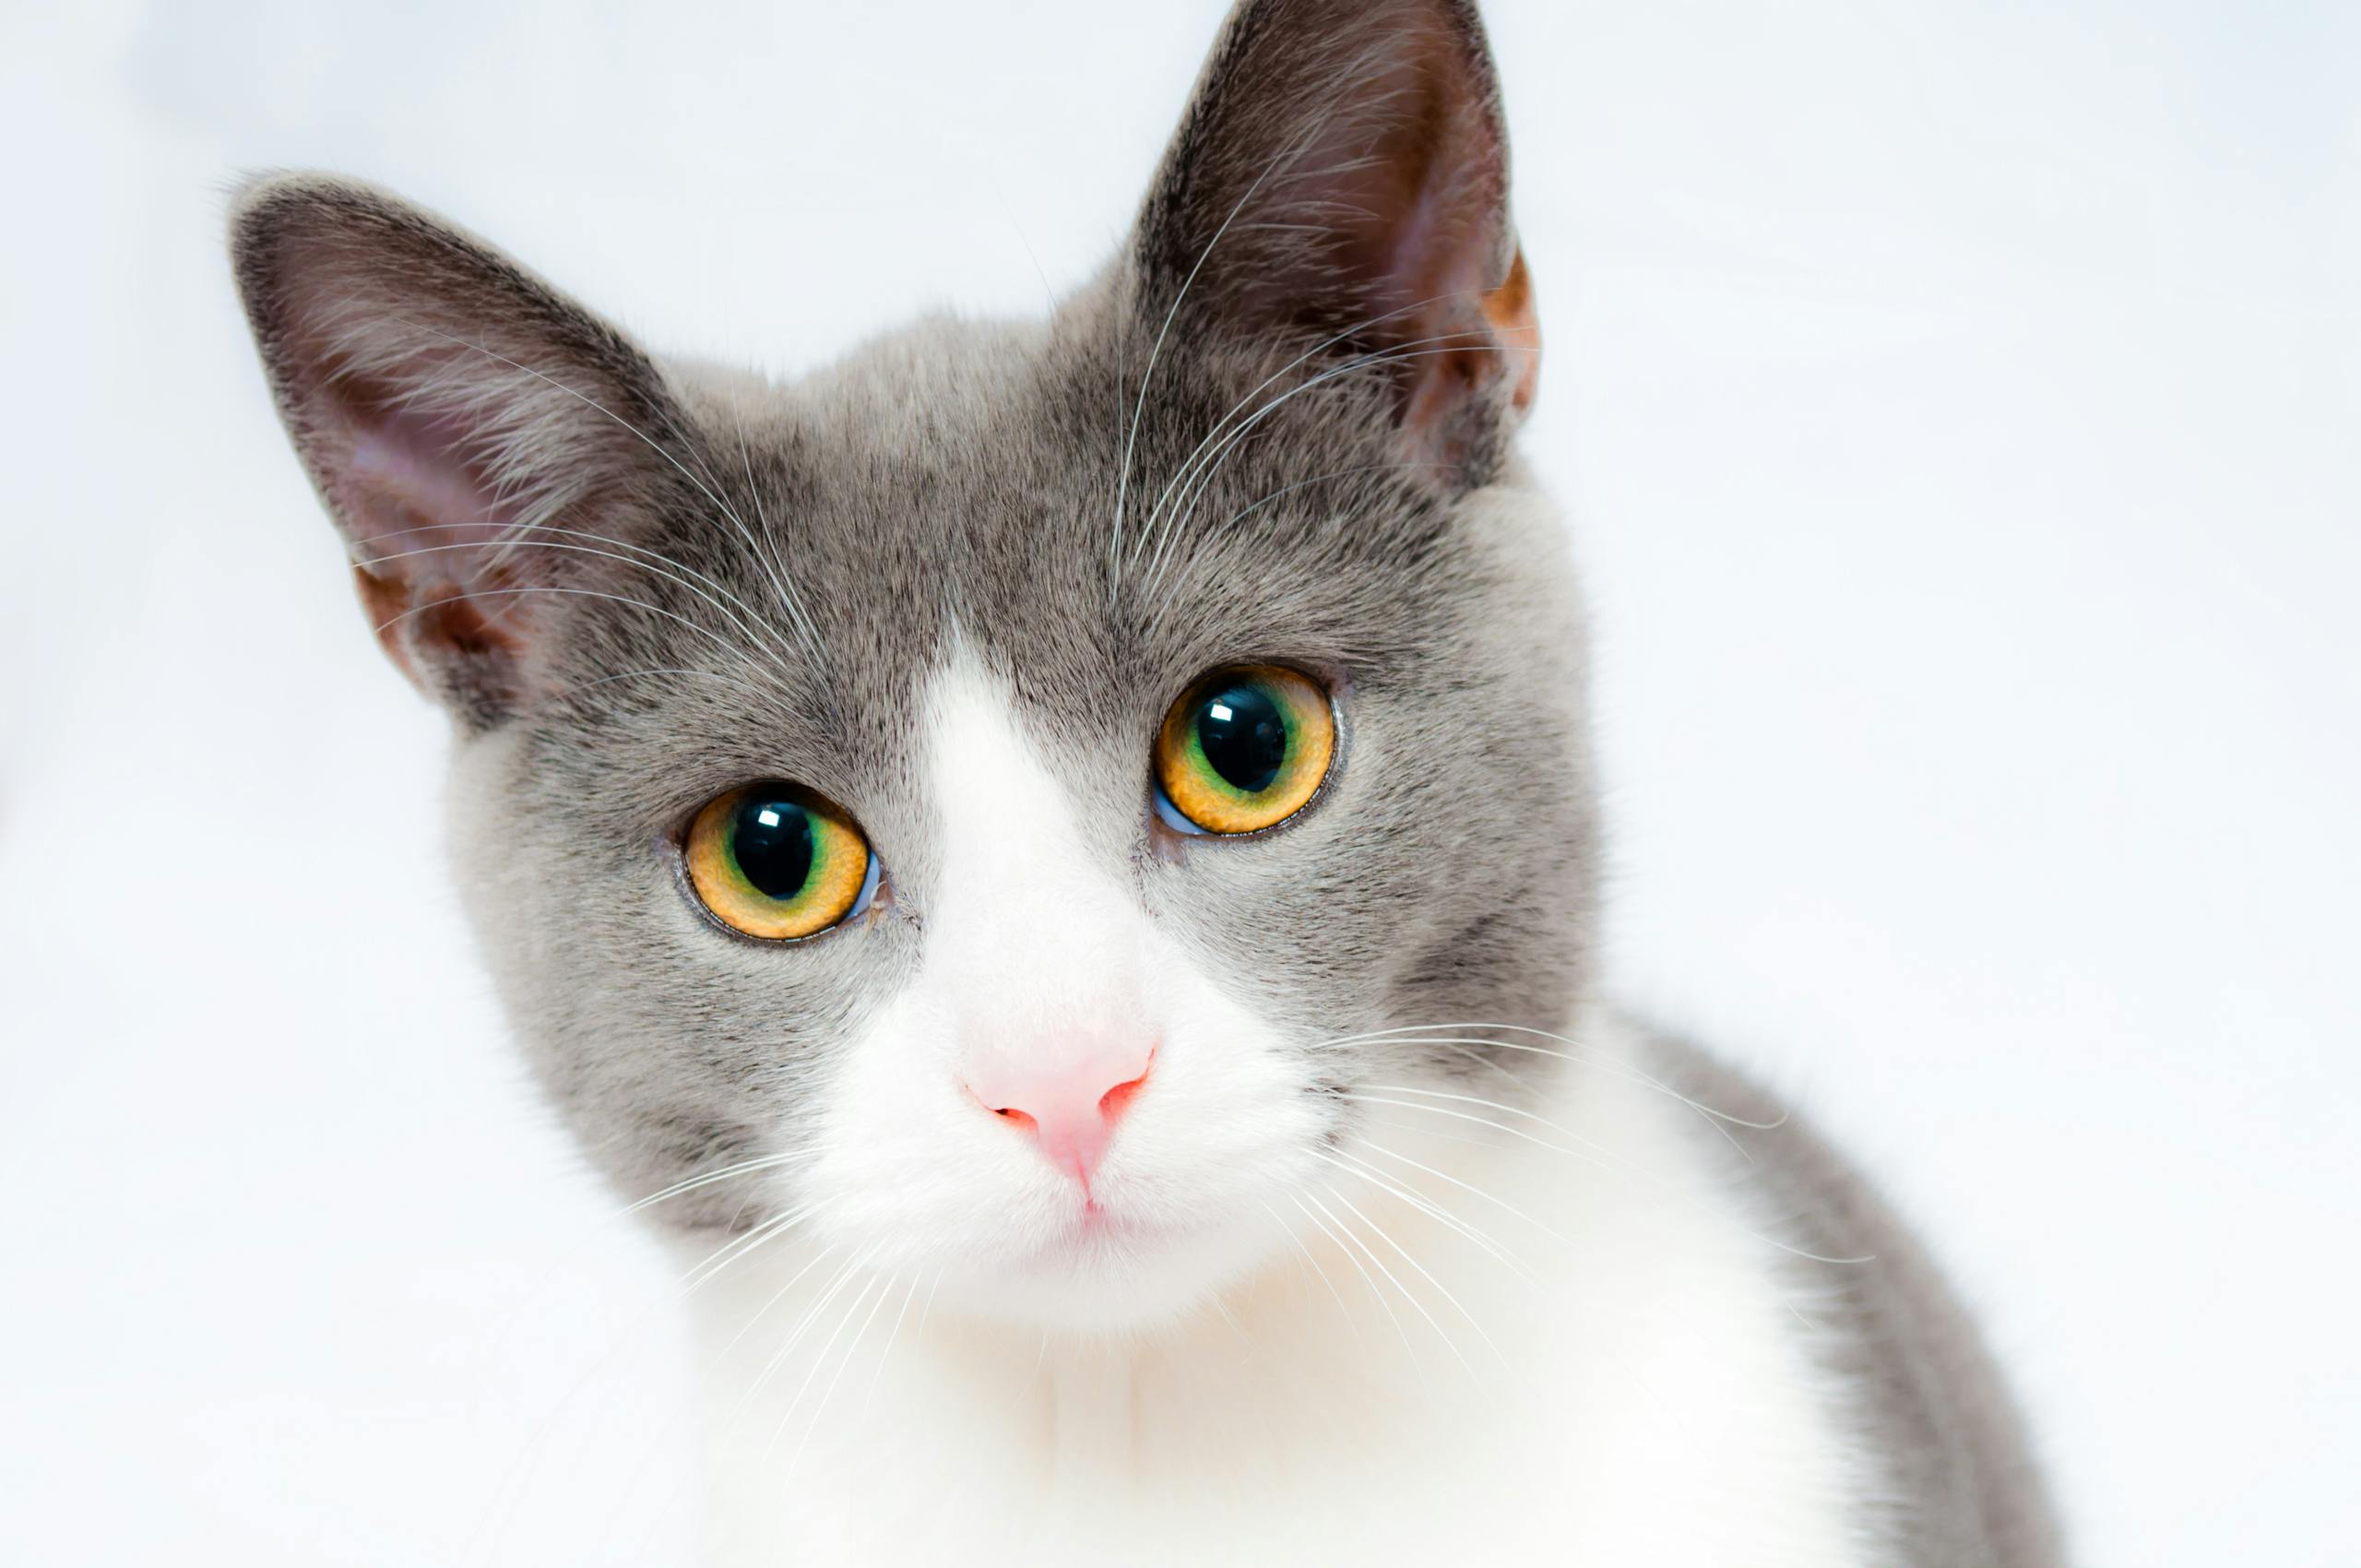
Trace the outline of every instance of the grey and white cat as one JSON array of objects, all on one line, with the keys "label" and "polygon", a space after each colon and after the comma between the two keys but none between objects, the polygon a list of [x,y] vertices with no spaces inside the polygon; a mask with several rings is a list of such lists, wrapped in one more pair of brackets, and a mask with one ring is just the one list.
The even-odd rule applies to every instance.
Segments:
[{"label": "grey and white cat", "polygon": [[716,1562],[2050,1564],[2059,1549],[2010,1403],[1968,1325],[1911,1241],[1838,1158],[1703,1054],[1621,1022],[1594,991],[1597,814],[1587,750],[1581,615],[1560,522],[1511,447],[1539,365],[1534,299],[1510,220],[1504,127],[1481,26],[1465,0],[1246,0],[1218,41],[1129,242],[1046,322],[923,321],[794,385],[653,356],[481,243],[365,185],[302,174],[251,184],[232,217],[235,274],[283,419],[351,553],[367,615],[393,659],[454,717],[453,845],[470,909],[518,1036],[587,1152],[694,1262],[710,1435]]}]

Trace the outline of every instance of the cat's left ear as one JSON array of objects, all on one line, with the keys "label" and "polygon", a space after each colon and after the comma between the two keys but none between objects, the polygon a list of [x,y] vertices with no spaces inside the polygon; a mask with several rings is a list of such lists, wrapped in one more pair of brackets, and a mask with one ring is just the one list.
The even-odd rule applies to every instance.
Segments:
[{"label": "cat's left ear", "polygon": [[1287,366],[1384,385],[1405,461],[1450,490],[1489,480],[1536,391],[1540,341],[1534,296],[1510,214],[1507,138],[1495,68],[1472,0],[1242,0],[1216,44],[1143,211],[1133,249],[1140,307],[1150,324],[1226,346],[1268,374]]}]

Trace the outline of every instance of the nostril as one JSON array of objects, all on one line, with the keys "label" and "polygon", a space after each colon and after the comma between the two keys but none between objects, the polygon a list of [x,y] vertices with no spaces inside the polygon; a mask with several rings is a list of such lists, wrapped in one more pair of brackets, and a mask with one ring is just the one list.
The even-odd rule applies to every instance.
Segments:
[{"label": "nostril", "polygon": [[1109,1125],[1121,1115],[1145,1084],[1153,1066],[1154,1053],[1152,1050],[1147,1063],[1137,1076],[1108,1089],[1098,1101],[1100,1114]]},{"label": "nostril", "polygon": [[982,1076],[962,1075],[962,1087],[979,1107],[1023,1130],[1052,1164],[1080,1178],[1087,1190],[1090,1174],[1104,1156],[1118,1123],[1150,1075],[1156,1053],[1153,1047],[1144,1055],[1109,1061],[1113,1052],[1040,1063],[986,1061]]}]

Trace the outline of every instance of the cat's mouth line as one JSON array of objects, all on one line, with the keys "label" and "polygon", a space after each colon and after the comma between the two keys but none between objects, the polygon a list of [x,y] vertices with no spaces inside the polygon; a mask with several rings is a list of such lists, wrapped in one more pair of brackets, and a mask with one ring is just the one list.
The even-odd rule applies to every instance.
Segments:
[{"label": "cat's mouth line", "polygon": [[1032,1265],[1069,1267],[1079,1262],[1111,1260],[1140,1249],[1168,1243],[1184,1233],[1183,1229],[1140,1215],[1135,1205],[1104,1201],[1096,1194],[1080,1197],[1056,1232],[1032,1250],[1027,1261]]}]

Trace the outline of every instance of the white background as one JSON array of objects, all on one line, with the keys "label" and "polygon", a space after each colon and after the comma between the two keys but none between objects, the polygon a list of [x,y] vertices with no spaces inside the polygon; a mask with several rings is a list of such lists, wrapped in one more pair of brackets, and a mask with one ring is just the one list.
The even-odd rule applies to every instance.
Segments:
[{"label": "white background", "polygon": [[[1601,622],[1600,707],[1617,837],[1616,979],[1625,994],[1767,1072],[1869,1161],[1955,1266],[2032,1408],[2089,1564],[2350,1563],[2361,1547],[2361,1354],[2355,1354],[2361,897],[2361,7],[2332,4],[1494,2],[1518,155],[1516,198],[1549,345],[1528,449],[1566,499]],[[680,1501],[665,1267],[585,1175],[514,1065],[445,889],[436,818],[441,723],[379,659],[247,352],[218,247],[222,185],[241,168],[318,164],[377,177],[486,232],[658,343],[794,374],[922,305],[1030,313],[1117,238],[1216,21],[1217,0],[585,7],[432,4],[374,18],[310,4],[33,6],[17,2],[0,36],[6,496],[0,557],[0,1562],[400,1564],[661,1561]]]}]

